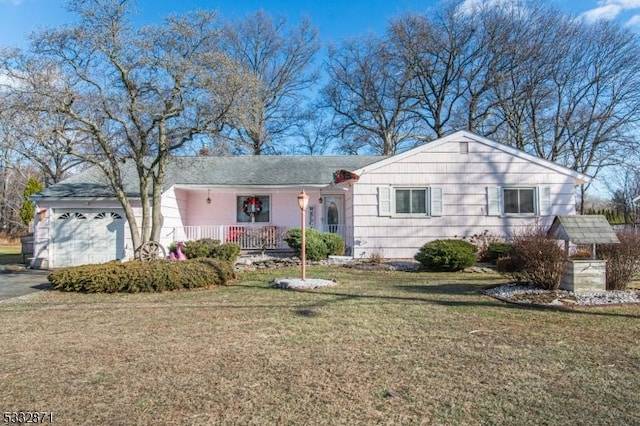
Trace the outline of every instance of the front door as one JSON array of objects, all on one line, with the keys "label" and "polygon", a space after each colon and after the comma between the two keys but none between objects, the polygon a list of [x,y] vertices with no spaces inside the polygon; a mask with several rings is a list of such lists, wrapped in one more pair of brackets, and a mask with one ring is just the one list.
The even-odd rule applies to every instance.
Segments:
[{"label": "front door", "polygon": [[325,195],[323,198],[323,231],[327,232],[338,233],[344,237],[344,229],[345,225],[344,220],[344,195]]}]

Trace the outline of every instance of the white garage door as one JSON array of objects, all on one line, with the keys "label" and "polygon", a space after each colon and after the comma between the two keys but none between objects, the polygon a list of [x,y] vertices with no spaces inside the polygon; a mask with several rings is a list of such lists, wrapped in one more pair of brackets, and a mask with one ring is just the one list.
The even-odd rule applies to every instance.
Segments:
[{"label": "white garage door", "polygon": [[124,254],[124,222],[123,215],[117,211],[58,210],[54,214],[52,234],[52,266],[56,267],[71,266],[94,263],[102,263],[116,259],[120,259]]}]

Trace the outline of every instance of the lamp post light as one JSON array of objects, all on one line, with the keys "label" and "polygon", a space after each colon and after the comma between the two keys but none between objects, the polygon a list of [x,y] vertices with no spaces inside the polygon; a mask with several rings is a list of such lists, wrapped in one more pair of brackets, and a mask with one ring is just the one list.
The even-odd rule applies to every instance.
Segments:
[{"label": "lamp post light", "polygon": [[301,259],[302,263],[301,270],[301,278],[303,281],[306,280],[306,241],[305,218],[305,213],[308,203],[309,198],[303,188],[301,193],[297,197],[298,205],[301,211]]}]

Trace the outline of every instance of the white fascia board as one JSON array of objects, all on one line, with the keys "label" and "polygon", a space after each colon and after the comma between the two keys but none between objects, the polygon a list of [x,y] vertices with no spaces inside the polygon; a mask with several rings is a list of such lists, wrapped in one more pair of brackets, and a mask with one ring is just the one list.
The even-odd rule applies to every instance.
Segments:
[{"label": "white fascia board", "polygon": [[555,163],[527,153],[523,151],[484,137],[478,135],[468,131],[462,130],[436,140],[429,142],[404,152],[387,158],[354,171],[353,172],[360,175],[377,169],[409,157],[418,153],[427,152],[451,141],[458,141],[464,138],[478,142],[526,160],[565,175],[573,177],[575,185],[590,183],[593,179],[593,177],[575,171]]}]

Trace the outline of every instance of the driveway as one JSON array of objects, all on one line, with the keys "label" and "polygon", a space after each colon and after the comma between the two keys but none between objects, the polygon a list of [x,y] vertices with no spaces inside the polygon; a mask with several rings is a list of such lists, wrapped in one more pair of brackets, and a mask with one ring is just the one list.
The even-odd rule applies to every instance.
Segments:
[{"label": "driveway", "polygon": [[29,294],[48,289],[51,286],[47,279],[47,275],[51,272],[44,270],[23,270],[15,272],[0,272],[0,302],[12,298]]}]

